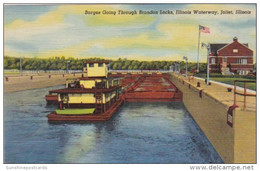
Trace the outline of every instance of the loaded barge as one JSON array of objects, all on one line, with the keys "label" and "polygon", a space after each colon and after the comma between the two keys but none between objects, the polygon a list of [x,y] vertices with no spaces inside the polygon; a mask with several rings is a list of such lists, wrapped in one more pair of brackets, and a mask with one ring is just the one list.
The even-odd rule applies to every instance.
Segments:
[{"label": "loaded barge", "polygon": [[58,105],[58,109],[50,113],[48,116],[48,121],[104,121],[109,120],[121,105],[125,102],[153,102],[176,101],[182,101],[182,93],[169,79],[169,75],[160,73],[155,73],[151,74],[143,73],[134,74],[108,73],[108,67],[109,61],[88,61],[81,77],[76,79],[71,79],[66,81],[66,88],[49,91],[49,95],[46,95],[47,104],[54,104]]}]

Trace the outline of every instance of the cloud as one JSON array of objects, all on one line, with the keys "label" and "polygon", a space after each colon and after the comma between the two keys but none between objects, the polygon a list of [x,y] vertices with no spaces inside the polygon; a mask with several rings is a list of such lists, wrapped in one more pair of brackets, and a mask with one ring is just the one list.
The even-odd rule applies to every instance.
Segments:
[{"label": "cloud", "polygon": [[[92,11],[115,11],[119,9],[138,10],[138,6],[124,5],[58,5],[57,7],[47,11],[32,20],[24,20],[20,18],[4,25],[4,29],[5,55],[15,56],[19,55],[44,57],[57,56],[91,57],[95,56],[117,58],[115,57],[127,56],[132,58],[149,59],[156,59],[157,57],[161,59],[181,59],[183,55],[189,56],[191,60],[196,61],[197,48],[198,44],[198,25],[200,24],[210,28],[211,34],[207,34],[201,33],[201,42],[210,43],[230,43],[233,37],[237,36],[241,42],[248,43],[255,52],[256,44],[255,40],[256,34],[255,6],[251,5],[229,4],[230,5],[212,4],[193,4],[191,5],[179,6],[173,5],[163,6],[163,9],[202,10],[249,10],[253,11],[251,15],[234,15],[230,16],[216,15],[148,15],[85,15],[85,10]],[[202,59],[205,60],[206,50],[201,50]],[[37,9],[37,6],[32,7]]]},{"label": "cloud", "polygon": [[[103,38],[115,35],[121,36],[129,35],[130,32],[123,31],[124,30],[131,29],[136,30],[132,33],[137,32],[139,25],[143,25],[149,23],[153,17],[147,16],[148,17],[134,16],[101,16],[85,16],[84,14],[85,10],[108,10],[114,10],[117,8],[123,9],[122,7],[109,5],[62,5],[52,10],[40,15],[34,20],[27,20],[17,19],[4,25],[4,41],[10,45],[5,47],[5,52],[13,54],[17,54],[9,49],[15,50],[15,46],[20,43],[21,47],[24,44],[34,44],[30,47],[37,52],[42,49],[42,54],[49,54],[48,52],[60,52],[63,50],[69,54],[74,55],[64,48],[71,49],[75,45],[82,44],[86,41]],[[125,28],[121,31],[121,27],[116,24],[123,24]],[[106,25],[101,27],[96,20]],[[131,27],[125,24],[127,23],[133,23]],[[32,8],[36,8],[39,6],[32,6]],[[108,32],[104,31],[106,30],[111,30]]]},{"label": "cloud", "polygon": [[5,40],[20,40],[24,41],[31,40],[33,37],[43,35],[47,35],[51,33],[59,31],[70,26],[70,24],[62,23],[57,23],[56,25],[52,26],[44,26],[46,25],[30,27],[31,26],[35,24],[26,24],[18,28],[14,29],[5,28],[4,34],[5,36]]},{"label": "cloud", "polygon": [[27,21],[19,19],[15,20],[12,22],[8,24],[5,24],[5,29],[21,29],[19,28],[28,29],[37,29],[41,27],[44,27],[52,25],[56,25],[56,24],[61,22],[64,18],[64,14],[59,12],[55,10],[44,14],[38,17],[36,20],[32,21]]},{"label": "cloud", "polygon": [[[110,11],[114,11],[121,10],[125,9],[122,6],[118,5],[60,5],[59,7],[53,10],[39,16],[39,17],[32,21],[28,21],[19,19],[15,20],[11,23],[5,24],[5,29],[18,29],[22,27],[23,28],[37,29],[41,27],[44,27],[58,24],[64,21],[64,18],[69,15],[76,15],[80,17],[84,18],[87,25],[103,25],[128,24],[138,24],[151,23],[154,19],[154,17],[147,15],[106,15],[102,14],[103,11],[109,12]],[[100,15],[85,15],[85,11],[100,11],[101,13]],[[37,8],[37,6],[32,6],[32,8]]]}]

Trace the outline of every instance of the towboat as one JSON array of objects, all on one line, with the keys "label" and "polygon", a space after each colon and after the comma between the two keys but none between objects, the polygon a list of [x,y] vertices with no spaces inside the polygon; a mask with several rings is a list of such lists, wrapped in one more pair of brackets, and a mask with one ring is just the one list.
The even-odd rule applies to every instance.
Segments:
[{"label": "towboat", "polygon": [[115,112],[120,106],[123,102],[123,99],[119,97],[121,89],[121,79],[117,78],[112,78],[108,77],[108,65],[109,61],[86,61],[86,68],[84,68],[85,73],[80,78],[68,80],[66,82],[66,87],[62,89],[53,90],[49,91],[49,95],[46,95],[46,99],[50,104],[50,102],[58,104],[58,109],[52,112],[48,116],[49,121],[97,121],[106,120],[110,119]]}]

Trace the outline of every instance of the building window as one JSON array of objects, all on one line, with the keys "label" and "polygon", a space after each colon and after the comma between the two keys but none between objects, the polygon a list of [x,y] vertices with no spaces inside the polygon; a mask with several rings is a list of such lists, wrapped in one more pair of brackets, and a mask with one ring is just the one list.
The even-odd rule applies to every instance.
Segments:
[{"label": "building window", "polygon": [[215,64],[215,58],[211,58],[211,63],[214,64]]},{"label": "building window", "polygon": [[247,64],[247,59],[242,59],[242,64]]},{"label": "building window", "polygon": [[227,62],[227,59],[228,58],[224,57],[224,62]]},{"label": "building window", "polygon": [[233,53],[238,53],[238,49],[233,49]]},{"label": "building window", "polygon": [[98,66],[99,67],[103,67],[103,63],[99,63]]},{"label": "building window", "polygon": [[247,64],[247,59],[237,59],[237,64]]},{"label": "building window", "polygon": [[94,67],[94,63],[89,63],[89,67]]}]

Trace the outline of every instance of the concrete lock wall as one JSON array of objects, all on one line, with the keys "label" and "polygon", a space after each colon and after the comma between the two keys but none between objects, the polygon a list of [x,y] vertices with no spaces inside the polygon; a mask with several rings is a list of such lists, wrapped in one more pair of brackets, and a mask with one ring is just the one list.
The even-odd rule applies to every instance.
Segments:
[{"label": "concrete lock wall", "polygon": [[234,151],[235,163],[256,163],[256,113],[255,111],[251,111],[235,110],[234,119],[234,128],[235,132],[234,133],[235,137],[234,142],[235,142]]},{"label": "concrete lock wall", "polygon": [[236,109],[233,119],[233,128],[227,124],[227,114],[228,106],[224,104],[207,94],[203,92],[201,93],[202,97],[199,96],[201,88],[192,85],[189,87],[188,81],[184,81],[180,79],[173,75],[170,80],[183,92],[183,102],[186,108],[212,144],[225,163],[256,163],[256,122],[252,123],[256,116],[255,112],[247,112]]}]

